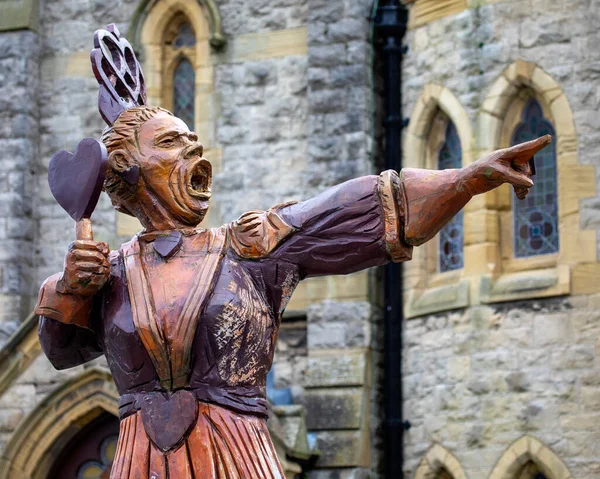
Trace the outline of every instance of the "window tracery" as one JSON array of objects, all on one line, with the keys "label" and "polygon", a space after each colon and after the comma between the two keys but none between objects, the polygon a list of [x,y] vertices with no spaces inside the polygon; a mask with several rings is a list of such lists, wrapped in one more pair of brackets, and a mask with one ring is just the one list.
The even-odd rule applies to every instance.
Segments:
[{"label": "window tracery", "polygon": [[196,43],[196,39],[195,34],[191,26],[188,22],[183,22],[179,27],[177,34],[175,38],[174,43],[175,48],[189,47],[193,47]]},{"label": "window tracery", "polygon": [[[515,258],[523,258],[534,256],[559,252],[558,210],[556,148],[555,142],[536,155],[536,165],[535,186],[524,200],[518,200],[513,192],[514,251]],[[531,98],[524,107],[521,121],[514,131],[511,144],[516,144],[534,139],[547,134],[556,136],[552,124],[544,116],[541,105],[535,98]]]},{"label": "window tracery", "polygon": [[165,31],[163,51],[163,71],[164,79],[162,83],[166,86],[170,85],[171,92],[165,91],[163,101],[164,106],[185,122],[191,130],[195,129],[196,76],[194,64],[196,40],[195,31],[185,15],[181,13],[174,16],[168,25]]},{"label": "window tracery", "polygon": [[[599,286],[593,280],[600,268],[597,258],[596,230],[581,228],[580,199],[597,196],[594,166],[580,164],[578,154],[578,138],[573,115],[566,94],[558,83],[540,67],[533,63],[517,60],[506,68],[492,85],[477,117],[477,144],[481,152],[489,152],[543,133],[551,133],[554,141],[536,156],[536,173],[529,205],[547,210],[528,212],[521,209],[528,207],[527,201],[515,200],[511,188],[502,186],[496,193],[486,195],[483,212],[490,217],[488,230],[489,247],[480,263],[486,267],[479,280],[480,301],[485,304],[524,299],[596,292]],[[522,288],[525,281],[530,286]]]},{"label": "window tracery", "polygon": [[[405,314],[408,318],[445,310],[468,307],[470,291],[468,274],[476,269],[469,254],[478,238],[479,233],[482,229],[479,225],[482,220],[474,208],[468,208],[444,228],[436,238],[423,247],[415,249],[412,261],[405,264],[404,275],[408,291],[405,303]],[[438,169],[443,168],[458,168],[471,164],[473,156],[473,133],[469,116],[456,97],[447,87],[434,83],[426,85],[415,104],[406,133],[404,148],[405,154],[403,166],[410,168]]]},{"label": "window tracery", "polygon": [[184,57],[179,62],[173,73],[173,113],[187,124],[190,129],[194,130],[194,121],[195,93],[194,89],[195,81],[195,74],[194,69],[190,61]]},{"label": "window tracery", "polygon": [[[440,231],[439,240],[439,248],[438,252],[439,260],[439,268],[440,272],[445,272],[463,268],[464,264],[463,252],[464,242],[464,233],[463,229],[464,219],[463,211],[461,211]],[[448,121],[445,133],[445,139],[438,153],[438,169],[460,168],[462,165],[462,150],[459,137],[456,128],[452,122]]]}]

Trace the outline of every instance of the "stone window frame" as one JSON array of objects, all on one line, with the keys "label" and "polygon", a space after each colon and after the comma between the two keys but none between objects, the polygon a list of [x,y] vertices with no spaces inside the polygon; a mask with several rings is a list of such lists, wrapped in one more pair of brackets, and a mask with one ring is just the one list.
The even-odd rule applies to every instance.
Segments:
[{"label": "stone window frame", "polygon": [[560,251],[556,254],[516,259],[509,256],[508,251],[512,252],[512,193],[508,185],[473,199],[464,209],[464,269],[437,275],[432,273],[431,260],[437,242],[415,249],[413,261],[405,265],[405,316],[409,318],[474,305],[564,295],[591,294],[600,292],[600,283],[594,279],[600,275],[600,263],[597,258],[596,231],[580,229],[580,199],[596,196],[595,166],[579,164],[578,143],[573,114],[566,96],[559,84],[539,66],[533,63],[517,60],[505,69],[492,86],[479,111],[474,135],[466,112],[455,97],[447,88],[435,83],[426,85],[413,110],[404,143],[404,166],[431,169],[431,155],[428,151],[431,125],[438,110],[443,111],[457,128],[463,150],[463,167],[497,148],[509,146],[511,134],[520,118],[521,106],[525,98],[533,96],[541,103],[546,118],[553,123],[556,133],[555,143],[557,154]]},{"label": "stone window frame", "polygon": [[510,445],[496,463],[490,474],[489,479],[516,479],[528,462],[533,462],[542,473],[549,479],[574,479],[568,468],[558,455],[537,438],[527,435],[518,439]]},{"label": "stone window frame", "polygon": [[532,461],[528,461],[517,474],[513,479],[537,479],[541,474],[544,479],[548,479],[543,473],[537,465]]},{"label": "stone window frame", "polygon": [[[215,48],[220,48],[224,43],[224,38],[220,29],[220,17],[216,5],[210,0],[197,1],[163,0],[159,2],[142,2],[133,19],[131,29],[135,48],[139,51],[146,82],[148,104],[160,106],[172,110],[173,104],[173,77],[175,69],[183,57],[187,58],[193,65],[195,72],[195,85],[194,130],[198,135],[204,147],[204,156],[211,162],[213,175],[220,173],[222,166],[222,152],[218,145],[216,137],[219,102],[214,83]],[[185,47],[175,50],[165,45],[166,41],[174,37],[179,27],[184,21],[190,24],[196,36],[196,43],[194,47]],[[143,228],[136,218],[117,213],[117,236],[130,237]],[[218,215],[219,208],[214,199],[203,224],[207,227],[216,227],[221,225]]]},{"label": "stone window frame", "polygon": [[515,300],[595,292],[600,286],[589,280],[599,271],[596,250],[596,231],[580,229],[580,199],[596,196],[595,168],[591,165],[581,165],[578,160],[578,143],[573,114],[566,96],[559,84],[539,66],[533,63],[517,60],[505,69],[492,86],[478,115],[476,152],[478,157],[496,149],[509,146],[511,134],[520,118],[525,98],[534,97],[540,102],[545,116],[553,125],[556,132],[555,145],[557,152],[559,234],[560,251],[555,254],[517,259],[513,257],[512,194],[509,186],[505,185],[485,195],[480,203],[485,216],[494,219],[490,223],[501,224],[500,228],[487,225],[488,246],[481,252],[480,260],[488,269],[480,271],[480,283],[474,289],[479,292],[479,301],[484,304]]},{"label": "stone window frame", "polygon": [[[196,46],[185,46],[177,48],[172,45],[179,32],[180,27],[184,24],[190,24],[198,43],[198,34],[195,29],[195,27],[186,15],[180,11],[173,14],[169,22],[162,33],[162,62],[161,89],[162,97],[159,103],[161,106],[173,112],[174,108],[174,81],[175,71],[181,62],[185,60],[189,61],[196,72],[198,67]],[[196,117],[201,107],[196,100],[197,86],[195,84],[194,93],[194,129],[196,129]]]},{"label": "stone window frame", "polygon": [[[200,4],[194,1],[184,2],[177,0],[164,0],[154,4],[145,17],[139,35],[143,61],[143,65],[147,86],[148,104],[163,106],[168,109],[172,106],[172,80],[173,72],[182,54],[188,58],[194,67],[196,75],[195,86],[195,120],[194,129],[205,144],[206,149],[215,144],[215,112],[213,55],[211,49],[211,30],[208,14]],[[196,35],[196,46],[183,48],[178,52],[165,47],[165,43],[185,20],[190,24]]]},{"label": "stone window frame", "polygon": [[[405,288],[405,316],[409,318],[446,310],[467,307],[470,303],[470,282],[468,278],[473,256],[467,251],[475,245],[473,240],[476,236],[477,223],[479,220],[477,211],[469,204],[464,210],[463,228],[464,234],[464,268],[441,273],[438,270],[438,251],[439,237],[437,236],[425,245],[414,250],[413,259],[404,265]],[[444,117],[455,125],[461,143],[463,167],[473,162],[472,146],[473,130],[467,113],[456,97],[448,88],[436,83],[429,83],[424,88],[413,109],[404,140],[404,167],[437,169],[437,154],[444,131],[441,126]]]},{"label": "stone window frame", "polygon": [[426,453],[415,472],[414,479],[431,479],[436,477],[443,471],[450,475],[454,479],[468,479],[458,459],[449,451],[440,444],[434,444]]},{"label": "stone window frame", "polygon": [[[448,127],[453,124],[451,120],[442,110],[438,110],[433,119],[427,145],[426,158],[426,164],[428,169],[440,169],[440,153],[445,144],[448,139]],[[459,271],[464,268],[464,237],[462,246],[463,265],[459,268],[450,269],[444,272],[441,271],[441,251],[442,233],[448,226],[447,224],[437,236],[436,241],[431,241],[427,243],[428,250],[427,255],[427,268],[431,283],[449,281],[446,279],[452,276],[446,273],[454,272],[459,275]],[[461,144],[460,163],[460,167],[462,167],[462,146]],[[463,225],[462,229],[464,234],[464,221],[460,221]]]},{"label": "stone window frame", "polygon": [[[425,148],[425,160],[423,168],[435,170],[439,167],[438,160],[439,152],[446,139],[446,129],[448,125],[452,120],[441,108],[437,108],[431,121],[429,134],[428,132]],[[439,266],[439,250],[440,238],[438,233],[435,238],[428,242],[423,246],[424,250],[425,269],[427,276],[427,287],[433,287],[445,285],[453,283],[460,279],[462,268],[445,272],[441,272]]]},{"label": "stone window frame", "polygon": [[39,32],[39,25],[40,9],[39,0],[5,0],[0,3],[0,32],[20,30],[30,30],[37,33]]},{"label": "stone window frame", "polygon": [[[497,198],[499,203],[500,229],[500,252],[503,264],[503,271],[512,272],[549,267],[554,267],[558,264],[559,252],[549,254],[519,258],[514,258],[514,243],[515,239],[514,222],[514,196],[512,190],[509,186],[503,185],[498,192]],[[514,132],[523,121],[523,114],[529,101],[535,99],[542,108],[542,113],[545,119],[551,118],[551,112],[547,104],[541,96],[533,90],[529,88],[522,87],[513,98],[506,112],[502,126],[500,137],[501,145],[510,146],[513,138]],[[556,148],[556,144],[552,143],[548,148]],[[555,158],[558,168],[558,154]],[[557,203],[558,201],[558,190],[557,192]]]},{"label": "stone window frame", "polygon": [[98,368],[90,368],[83,373],[61,385],[38,405],[17,427],[0,458],[0,463],[9,467],[0,467],[0,479],[19,479],[26,477],[33,479],[45,479],[52,468],[57,452],[79,431],[102,413],[107,412],[118,418],[118,392],[109,372]]}]

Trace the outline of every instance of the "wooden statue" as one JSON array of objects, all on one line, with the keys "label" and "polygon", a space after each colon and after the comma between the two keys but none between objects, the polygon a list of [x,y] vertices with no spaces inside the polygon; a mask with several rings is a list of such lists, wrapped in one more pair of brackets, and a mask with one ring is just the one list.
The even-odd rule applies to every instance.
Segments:
[{"label": "wooden statue", "polygon": [[[532,185],[530,159],[550,141],[550,136],[495,152],[462,169],[437,171],[406,169],[353,179],[306,201],[279,204],[266,211],[251,211],[221,228],[204,229],[200,225],[208,209],[211,196],[211,164],[202,157],[203,147],[185,123],[164,109],[145,105],[144,78],[130,46],[112,26],[96,33],[92,62],[100,85],[99,110],[109,126],[102,135],[102,146],[94,146],[91,139],[73,157],[61,152],[54,168],[71,171],[71,181],[61,183],[56,173],[50,175],[51,186],[59,201],[63,189],[70,200],[86,204],[69,210],[83,232],[67,251],[64,271],[47,279],[41,289],[36,311],[40,317],[39,336],[45,354],[57,369],[71,368],[105,354],[119,392],[120,436],[111,479],[284,478],[267,429],[266,376],[271,367],[280,318],[298,282],[310,276],[346,274],[393,261],[409,261],[413,248],[430,240],[476,194],[484,193],[504,183],[511,183],[522,198]],[[87,220],[95,204],[93,190],[99,178],[117,210],[136,217],[145,229],[112,253],[106,244],[93,241]],[[104,145],[109,158],[105,178],[102,171]],[[79,161],[85,152],[95,167]]]}]

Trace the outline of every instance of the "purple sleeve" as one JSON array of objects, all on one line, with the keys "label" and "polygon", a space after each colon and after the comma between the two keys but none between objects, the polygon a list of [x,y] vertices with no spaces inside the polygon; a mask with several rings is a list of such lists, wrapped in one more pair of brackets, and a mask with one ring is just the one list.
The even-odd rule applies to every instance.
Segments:
[{"label": "purple sleeve", "polygon": [[66,324],[40,315],[39,320],[38,335],[42,349],[47,357],[55,368],[59,370],[65,369],[77,366],[92,360],[102,355],[103,351],[98,343],[96,334],[88,329],[71,324]]},{"label": "purple sleeve", "polygon": [[286,206],[276,211],[287,224],[295,228],[294,232],[271,253],[270,257],[297,264],[301,277],[335,274],[348,274],[371,267],[385,264],[389,259],[386,251],[383,209],[378,193],[378,176],[366,176],[346,182],[330,189],[307,201]]}]

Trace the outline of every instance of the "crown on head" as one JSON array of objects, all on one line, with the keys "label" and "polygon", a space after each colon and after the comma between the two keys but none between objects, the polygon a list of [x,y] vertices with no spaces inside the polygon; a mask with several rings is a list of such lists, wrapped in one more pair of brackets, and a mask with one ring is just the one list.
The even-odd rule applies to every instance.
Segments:
[{"label": "crown on head", "polygon": [[111,127],[122,112],[127,109],[146,104],[146,90],[143,72],[131,45],[126,39],[121,37],[118,28],[113,24],[109,24],[106,29],[97,30],[94,35],[94,48],[91,52],[90,57],[94,74],[99,84],[99,92],[98,103],[100,114],[106,123]]}]

